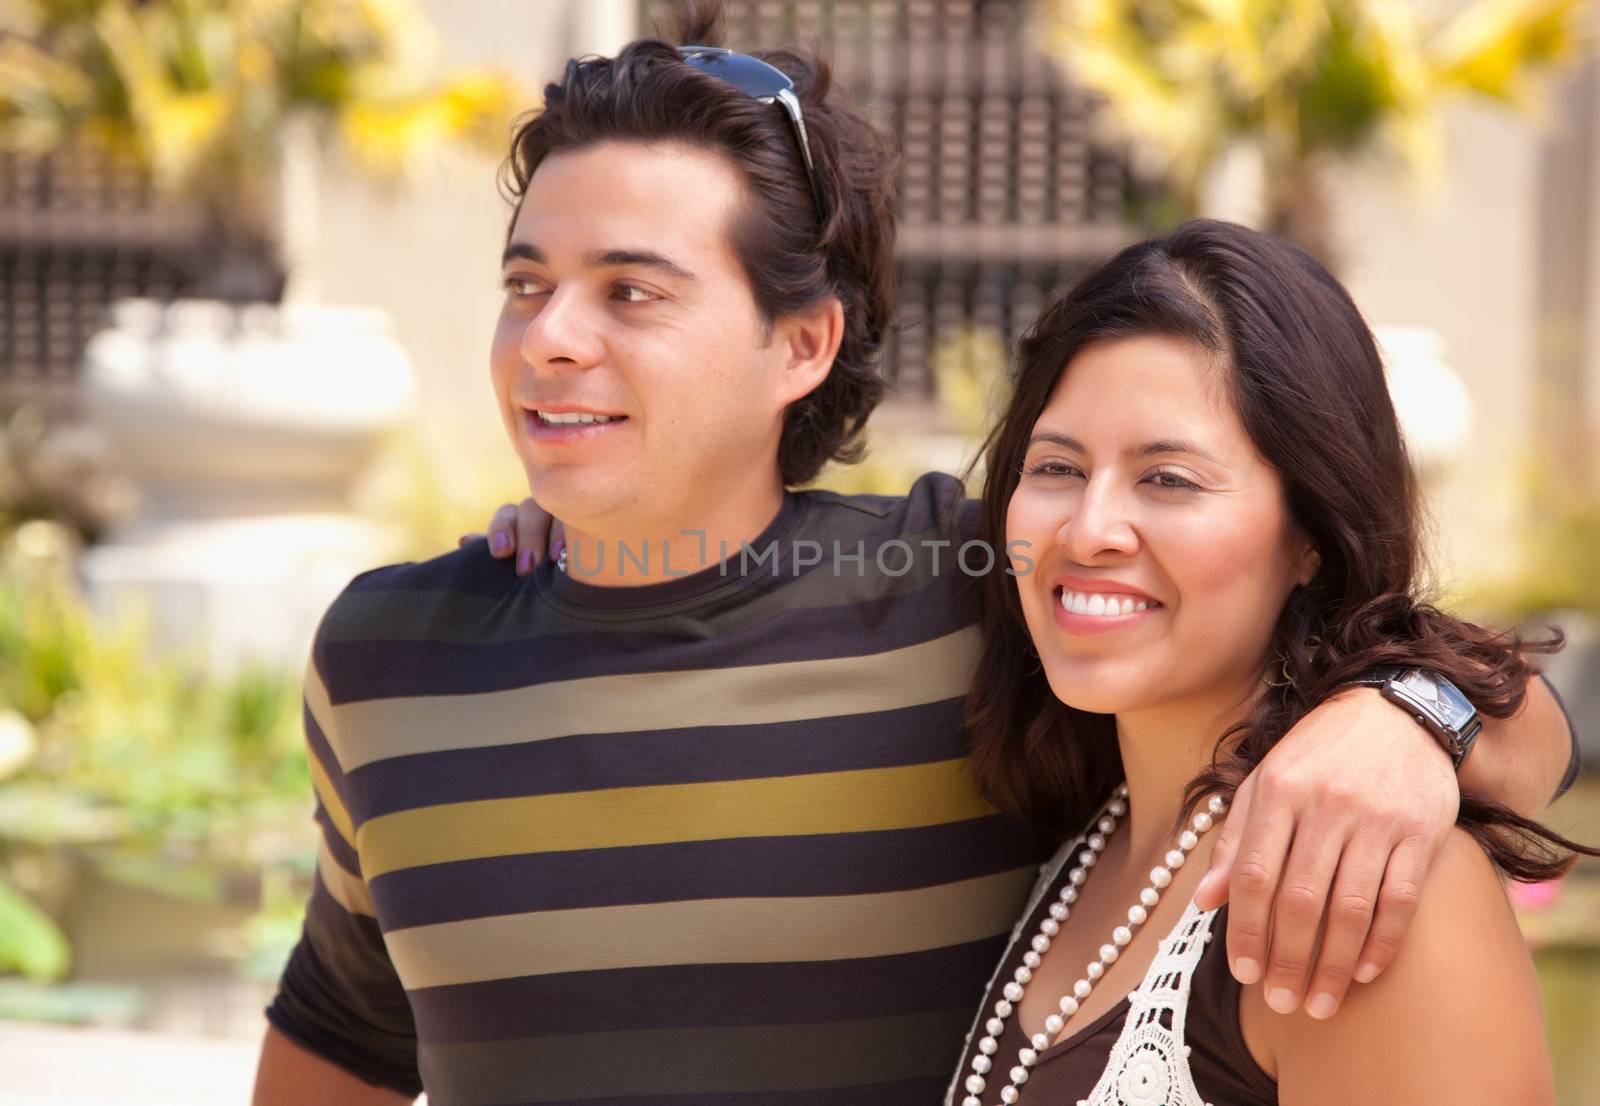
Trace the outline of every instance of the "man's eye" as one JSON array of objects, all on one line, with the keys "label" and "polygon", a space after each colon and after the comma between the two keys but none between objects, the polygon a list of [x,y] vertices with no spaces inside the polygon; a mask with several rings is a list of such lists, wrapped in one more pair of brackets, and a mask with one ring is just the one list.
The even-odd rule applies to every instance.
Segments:
[{"label": "man's eye", "polygon": [[620,283],[614,286],[615,297],[629,303],[641,303],[657,298],[647,291],[634,285],[624,283]]},{"label": "man's eye", "polygon": [[507,292],[513,295],[520,296],[537,294],[541,290],[536,282],[524,278],[514,277],[504,278],[503,284]]}]

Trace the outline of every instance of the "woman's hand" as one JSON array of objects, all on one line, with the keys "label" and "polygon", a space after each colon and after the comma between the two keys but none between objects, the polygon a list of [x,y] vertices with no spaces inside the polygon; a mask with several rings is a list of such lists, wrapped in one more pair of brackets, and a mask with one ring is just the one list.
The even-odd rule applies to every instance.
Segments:
[{"label": "woman's hand", "polygon": [[540,507],[532,498],[528,497],[516,504],[503,504],[493,513],[485,533],[471,533],[460,536],[458,547],[473,541],[487,539],[491,555],[499,560],[515,555],[516,571],[519,576],[528,574],[547,555],[552,559],[559,557],[564,539],[561,524]]},{"label": "woman's hand", "polygon": [[1234,976],[1246,985],[1261,981],[1268,1006],[1282,1014],[1301,1006],[1313,1017],[1331,1017],[1353,981],[1371,982],[1392,962],[1416,909],[1425,877],[1456,819],[1461,797],[1450,758],[1427,731],[1373,688],[1352,688],[1321,703],[1288,732],[1240,787],[1195,900],[1203,910],[1229,902],[1227,949]]}]

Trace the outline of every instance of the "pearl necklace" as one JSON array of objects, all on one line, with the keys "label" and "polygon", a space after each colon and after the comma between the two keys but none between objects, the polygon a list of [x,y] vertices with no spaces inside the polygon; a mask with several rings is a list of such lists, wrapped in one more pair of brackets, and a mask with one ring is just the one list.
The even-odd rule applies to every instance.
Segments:
[{"label": "pearl necklace", "polygon": [[[1174,869],[1180,868],[1201,838],[1227,810],[1226,800],[1214,795],[1178,837],[1178,846],[1164,854],[1164,864],[1151,869],[1150,884],[1140,892],[1139,901],[1127,911],[1128,924],[1114,928],[1110,942],[1100,947],[1097,960],[1089,963],[1084,974],[1058,1002],[1059,1012],[1046,1017],[1043,1031],[1032,1035],[1028,1045],[1019,1050],[1017,1064],[1009,1070],[1010,1083],[1000,1089],[1000,1102],[1010,1105],[1019,1102],[1022,1087],[1041,1052],[1057,1038],[1070,1018],[1075,1015],[1109,965],[1115,962],[1160,899],[1160,892],[1172,883]],[[1094,866],[1127,809],[1128,787],[1122,783],[1101,810],[1098,821],[1056,901],[1051,904],[1011,982],[1006,983],[987,1023],[964,1086],[968,1093],[961,1106],[982,1106],[981,1100],[1005,1022],[1020,1005],[1027,986],[1075,903],[1089,868]]]}]

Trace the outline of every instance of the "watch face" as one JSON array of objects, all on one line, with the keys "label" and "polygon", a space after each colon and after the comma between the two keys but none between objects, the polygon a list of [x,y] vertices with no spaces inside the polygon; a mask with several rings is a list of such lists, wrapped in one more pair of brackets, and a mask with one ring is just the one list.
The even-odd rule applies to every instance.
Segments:
[{"label": "watch face", "polygon": [[1450,683],[1438,680],[1421,670],[1413,670],[1405,674],[1399,681],[1421,706],[1428,710],[1449,729],[1459,732],[1468,725],[1476,712],[1470,702]]}]

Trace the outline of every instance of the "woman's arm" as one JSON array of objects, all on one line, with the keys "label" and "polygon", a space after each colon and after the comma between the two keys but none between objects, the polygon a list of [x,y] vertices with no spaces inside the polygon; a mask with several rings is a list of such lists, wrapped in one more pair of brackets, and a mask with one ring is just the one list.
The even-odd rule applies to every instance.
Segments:
[{"label": "woman's arm", "polygon": [[1351,993],[1337,1018],[1317,1022],[1301,1013],[1286,1019],[1270,1014],[1256,988],[1248,989],[1239,1010],[1247,1041],[1269,1072],[1276,1071],[1281,1106],[1340,1106],[1447,1102],[1455,1106],[1554,1103],[1554,1094],[1537,982],[1527,949],[1493,865],[1467,832],[1452,831],[1435,864],[1407,938],[1389,969],[1375,983]]}]

